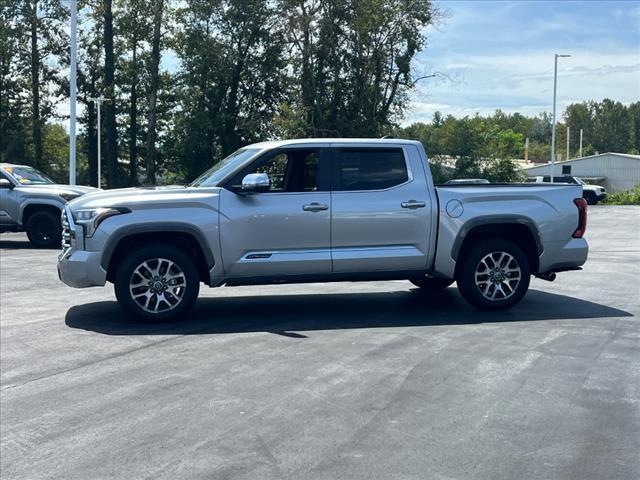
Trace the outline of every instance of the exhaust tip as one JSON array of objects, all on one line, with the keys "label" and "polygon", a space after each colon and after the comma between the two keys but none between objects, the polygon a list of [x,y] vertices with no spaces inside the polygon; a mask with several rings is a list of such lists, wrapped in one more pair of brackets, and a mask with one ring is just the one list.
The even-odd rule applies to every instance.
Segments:
[{"label": "exhaust tip", "polygon": [[536,277],[547,281],[553,282],[556,278],[556,276],[557,276],[555,272],[553,272],[549,273],[537,274]]}]

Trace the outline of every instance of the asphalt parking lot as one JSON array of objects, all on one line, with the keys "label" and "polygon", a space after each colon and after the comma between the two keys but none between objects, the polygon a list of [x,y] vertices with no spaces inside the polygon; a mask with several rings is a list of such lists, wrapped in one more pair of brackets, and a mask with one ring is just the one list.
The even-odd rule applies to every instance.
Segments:
[{"label": "asphalt parking lot", "polygon": [[554,283],[533,279],[529,294],[517,308],[503,313],[478,313],[466,305],[454,287],[433,295],[419,292],[408,282],[349,283],[205,289],[188,322],[155,326],[130,323],[116,304],[112,288],[75,290],[58,282],[55,267],[57,251],[31,249],[22,234],[5,234],[0,237],[1,478],[6,479],[177,479],[403,479],[640,478],[640,207],[593,207],[590,212],[588,238],[592,249],[584,271],[560,274]]}]

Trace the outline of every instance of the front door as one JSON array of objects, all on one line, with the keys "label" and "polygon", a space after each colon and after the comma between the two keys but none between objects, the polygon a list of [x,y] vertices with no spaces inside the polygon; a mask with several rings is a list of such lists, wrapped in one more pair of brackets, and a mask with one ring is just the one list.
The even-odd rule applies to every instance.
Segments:
[{"label": "front door", "polygon": [[[225,274],[229,277],[267,277],[280,278],[299,275],[331,273],[330,231],[331,225],[330,213],[331,196],[329,191],[329,174],[322,148],[303,148],[287,147],[267,153],[235,178],[221,191],[220,204],[221,217],[220,224],[221,245]],[[239,185],[247,173],[267,173],[270,179],[270,188],[268,192],[245,195],[234,193],[234,185]]]},{"label": "front door", "polygon": [[332,202],[332,249],[333,271],[337,273],[418,271],[426,269],[433,207],[423,166],[417,151],[413,152],[406,146],[386,146],[377,148],[346,147],[333,149]]}]

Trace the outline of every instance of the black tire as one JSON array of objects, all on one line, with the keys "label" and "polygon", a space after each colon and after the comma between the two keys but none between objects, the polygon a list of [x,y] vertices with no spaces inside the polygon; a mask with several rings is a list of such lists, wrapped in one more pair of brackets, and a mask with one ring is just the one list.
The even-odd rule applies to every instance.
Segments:
[{"label": "black tire", "polygon": [[595,205],[599,202],[598,201],[595,195],[591,192],[587,192],[583,194],[583,197],[586,201],[588,205]]},{"label": "black tire", "polygon": [[56,215],[52,212],[48,211],[38,211],[30,216],[25,226],[25,230],[32,245],[38,248],[61,248],[62,229],[60,215]]},{"label": "black tire", "polygon": [[[147,322],[166,322],[179,319],[192,307],[197,299],[200,287],[198,270],[192,258],[181,250],[173,246],[164,244],[153,244],[135,249],[121,261],[117,268],[114,281],[115,293],[118,301],[127,311],[138,319]],[[152,273],[150,269],[157,269],[158,276],[143,277],[140,273]],[[159,258],[173,263],[175,267],[169,267],[167,262],[155,263]],[[150,268],[137,270],[145,261]],[[130,290],[130,282],[141,285]],[[178,279],[169,279],[176,276],[178,271],[183,275]],[[138,301],[132,297],[134,293],[138,295]],[[165,285],[163,292],[161,284],[164,280]],[[148,304],[146,310],[143,302]],[[150,296],[149,301],[144,295]]]},{"label": "black tire", "polygon": [[429,275],[424,276],[419,278],[414,278],[410,279],[411,283],[420,288],[426,290],[439,290],[444,289],[450,286],[456,280],[427,276]]},{"label": "black tire", "polygon": [[[522,300],[529,287],[531,271],[529,261],[523,250],[510,241],[499,239],[487,239],[469,248],[458,260],[462,262],[459,267],[456,280],[460,293],[466,301],[477,308],[484,310],[505,310],[514,306]],[[503,259],[503,265],[493,264],[497,271],[492,273],[488,266],[500,258],[500,253],[508,254]],[[520,271],[518,282],[514,281],[518,272],[508,272],[507,267],[510,271],[517,267]],[[486,282],[476,284],[476,270],[481,274],[478,278],[480,283],[486,278]],[[487,259],[488,255],[493,255],[491,260]],[[506,292],[509,294],[505,296],[499,292]],[[493,274],[495,279],[496,283],[491,280]],[[508,256],[512,258],[515,264],[510,260]],[[508,266],[504,264],[508,259]],[[493,295],[493,299],[487,298]],[[488,272],[485,276],[484,271]],[[485,260],[484,264],[480,263]]]}]

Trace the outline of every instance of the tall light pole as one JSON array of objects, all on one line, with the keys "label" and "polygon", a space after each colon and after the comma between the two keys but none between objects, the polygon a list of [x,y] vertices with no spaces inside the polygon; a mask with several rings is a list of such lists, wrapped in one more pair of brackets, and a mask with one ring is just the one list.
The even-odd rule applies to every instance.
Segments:
[{"label": "tall light pole", "polygon": [[76,58],[77,56],[76,51],[77,47],[76,43],[77,23],[77,0],[70,0],[70,17],[71,21],[70,30],[70,115],[69,142],[70,142],[69,163],[69,182],[72,186],[76,184],[76,98],[77,94],[76,83],[77,67]]},{"label": "tall light pole", "polygon": [[556,125],[556,108],[557,86],[557,74],[558,58],[570,57],[572,55],[565,55],[555,54],[554,67],[554,78],[553,101],[553,109],[552,132],[551,159],[551,165],[550,180],[553,184],[554,178],[555,157]]},{"label": "tall light pole", "polygon": [[580,133],[579,148],[579,156],[581,159],[582,155],[583,139],[583,129],[580,129]]},{"label": "tall light pole", "polygon": [[89,97],[88,100],[93,102],[97,107],[97,187],[101,189],[101,107],[102,103],[106,101],[110,101],[110,99],[107,99],[102,96],[98,97]]}]

